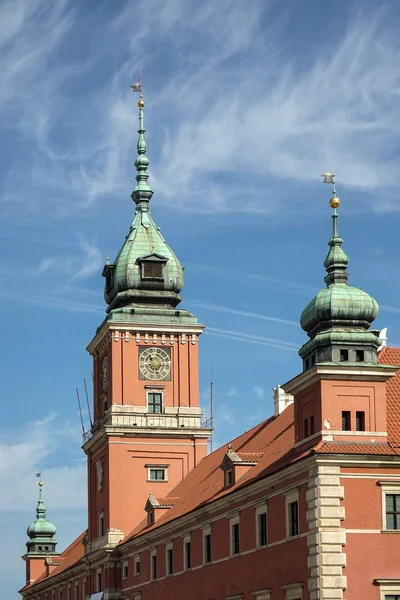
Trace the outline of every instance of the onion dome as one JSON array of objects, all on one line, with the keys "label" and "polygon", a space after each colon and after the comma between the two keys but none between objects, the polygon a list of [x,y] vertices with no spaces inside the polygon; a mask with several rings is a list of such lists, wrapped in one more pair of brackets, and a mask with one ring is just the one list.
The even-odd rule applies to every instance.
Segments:
[{"label": "onion dome", "polygon": [[338,235],[338,215],[337,211],[340,201],[334,189],[333,196],[330,201],[330,205],[333,209],[333,232],[329,243],[330,249],[324,263],[327,273],[324,279],[326,285],[307,305],[301,315],[300,323],[302,328],[311,339],[298,351],[304,362],[304,367],[308,368],[317,362],[377,362],[377,349],[379,345],[379,339],[375,331],[368,331],[371,323],[375,320],[378,314],[378,305],[374,298],[362,290],[347,284],[348,274],[346,270],[349,260],[342,247],[343,240]]},{"label": "onion dome", "polygon": [[46,553],[55,551],[56,540],[52,538],[56,533],[57,530],[54,524],[46,520],[46,511],[42,497],[42,489],[43,483],[39,480],[39,497],[36,511],[37,519],[27,528],[27,534],[30,539],[27,543],[28,551],[37,553],[40,552]]},{"label": "onion dome", "polygon": [[103,270],[103,275],[106,279],[105,288],[105,300],[108,305],[107,312],[131,306],[156,305],[167,307],[176,307],[182,299],[179,295],[183,287],[184,281],[183,269],[178,259],[161,234],[150,214],[149,204],[154,192],[147,182],[149,176],[147,171],[149,164],[149,160],[146,155],[146,147],[144,123],[144,102],[141,95],[138,103],[139,111],[139,124],[137,150],[138,156],[135,162],[137,173],[136,178],[137,184],[131,196],[136,206],[135,217],[124,243],[114,263],[110,264],[107,260]]}]

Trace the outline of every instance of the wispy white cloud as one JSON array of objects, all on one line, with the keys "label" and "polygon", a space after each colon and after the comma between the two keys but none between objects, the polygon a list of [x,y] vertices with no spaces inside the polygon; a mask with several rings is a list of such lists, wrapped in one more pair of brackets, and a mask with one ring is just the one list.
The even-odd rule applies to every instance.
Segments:
[{"label": "wispy white cloud", "polygon": [[71,282],[89,277],[95,273],[100,274],[102,263],[104,263],[100,250],[96,243],[91,242],[81,237],[78,240],[78,249],[81,252],[76,252],[66,255],[62,255],[47,257],[43,258],[38,266],[34,271],[35,274],[39,275],[53,269],[64,278],[68,275]]},{"label": "wispy white cloud", "polygon": [[231,387],[226,394],[226,396],[230,398],[234,397],[238,395],[238,393],[235,388],[236,387]]},{"label": "wispy white cloud", "polygon": [[257,385],[253,386],[253,393],[255,397],[260,398],[258,399],[264,398],[265,394],[265,389],[260,386]]},{"label": "wispy white cloud", "polygon": [[238,342],[245,342],[289,350],[294,351],[298,350],[298,344],[281,340],[260,336],[245,333],[232,330],[226,330],[212,327],[208,327],[204,330],[206,334],[229,339],[232,339]]},{"label": "wispy white cloud", "polygon": [[68,422],[61,424],[52,416],[29,424],[19,431],[0,432],[0,472],[3,481],[9,481],[7,494],[3,494],[0,500],[0,510],[9,511],[31,510],[33,514],[37,499],[37,490],[34,476],[36,472],[42,472],[45,483],[46,503],[58,509],[81,509],[85,507],[86,501],[86,467],[84,457],[80,460],[71,465],[71,460],[58,467],[53,466],[49,467],[55,454],[59,453],[61,448],[66,448],[70,443],[79,447],[79,428],[72,425]]},{"label": "wispy white cloud", "polygon": [[282,324],[293,325],[297,327],[299,326],[299,322],[283,319],[278,317],[274,317],[252,312],[244,311],[238,309],[234,309],[227,307],[217,305],[202,303],[192,303],[192,306],[199,308],[203,308],[208,310],[222,312],[230,314],[258,319]]}]

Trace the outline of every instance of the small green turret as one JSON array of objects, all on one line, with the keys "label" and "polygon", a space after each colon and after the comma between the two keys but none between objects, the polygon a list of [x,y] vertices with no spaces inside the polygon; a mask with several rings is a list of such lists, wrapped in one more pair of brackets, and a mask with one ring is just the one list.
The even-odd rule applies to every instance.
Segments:
[{"label": "small green turret", "polygon": [[[325,277],[326,288],[322,289],[308,304],[303,311],[300,320],[301,327],[306,331],[310,339],[299,351],[305,370],[317,363],[335,362],[360,363],[377,364],[377,351],[381,343],[376,332],[368,329],[378,315],[378,305],[374,298],[362,290],[348,285],[348,274],[346,270],[349,260],[342,247],[343,240],[339,237],[338,228],[338,216],[337,209],[340,204],[340,200],[336,195],[336,191],[334,186],[333,195],[330,201],[330,205],[333,210],[332,218],[333,222],[333,232],[329,243],[330,249],[324,263],[327,273]],[[330,178],[328,182],[334,182],[333,175],[327,174]]]},{"label": "small green turret", "polygon": [[39,484],[39,497],[36,511],[37,519],[27,528],[27,534],[30,539],[27,544],[28,553],[42,554],[54,553],[56,548],[57,541],[53,538],[57,531],[55,525],[46,520],[46,510],[43,502],[42,493],[43,482],[40,479]]}]

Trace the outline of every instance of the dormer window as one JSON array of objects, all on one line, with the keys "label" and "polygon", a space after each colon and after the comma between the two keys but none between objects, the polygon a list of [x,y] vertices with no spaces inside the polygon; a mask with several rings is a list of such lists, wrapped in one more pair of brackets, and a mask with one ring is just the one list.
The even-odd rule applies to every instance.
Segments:
[{"label": "dormer window", "polygon": [[160,281],[164,281],[164,276],[165,266],[168,259],[160,255],[153,253],[153,254],[140,258],[139,261],[141,269],[141,280]]},{"label": "dormer window", "polygon": [[106,264],[103,269],[102,276],[105,277],[106,281],[106,291],[110,290],[112,288],[113,284],[113,273],[115,266],[116,265],[110,264]]},{"label": "dormer window", "polygon": [[232,469],[228,469],[225,473],[225,485],[228,486],[232,485],[233,481],[233,471]]},{"label": "dormer window", "polygon": [[341,349],[340,352],[340,361],[343,362],[348,362],[349,358],[349,353],[347,349]]}]

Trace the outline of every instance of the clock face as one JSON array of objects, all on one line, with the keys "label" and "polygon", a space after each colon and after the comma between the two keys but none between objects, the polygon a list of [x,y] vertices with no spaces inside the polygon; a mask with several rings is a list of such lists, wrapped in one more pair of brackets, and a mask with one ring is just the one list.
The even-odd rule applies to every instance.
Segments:
[{"label": "clock face", "polygon": [[101,366],[101,373],[102,391],[106,391],[108,387],[108,356],[104,357]]},{"label": "clock face", "polygon": [[147,348],[140,353],[139,358],[139,369],[141,374],[145,379],[156,380],[163,380],[169,378],[171,366],[171,362],[170,357],[166,350],[161,348],[153,347],[151,348]]}]

